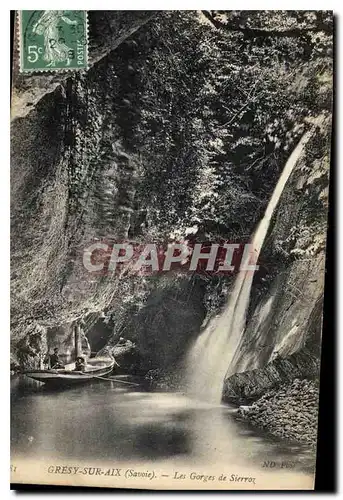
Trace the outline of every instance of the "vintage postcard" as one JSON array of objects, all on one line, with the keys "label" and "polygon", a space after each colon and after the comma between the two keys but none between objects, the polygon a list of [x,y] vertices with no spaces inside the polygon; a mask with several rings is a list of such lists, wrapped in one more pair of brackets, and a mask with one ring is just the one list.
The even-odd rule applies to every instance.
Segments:
[{"label": "vintage postcard", "polygon": [[174,490],[312,490],[315,480],[321,341],[324,288],[332,115],[333,44],[333,15],[331,11],[51,11],[17,11],[15,17],[11,119],[11,480],[15,484],[61,485]]}]

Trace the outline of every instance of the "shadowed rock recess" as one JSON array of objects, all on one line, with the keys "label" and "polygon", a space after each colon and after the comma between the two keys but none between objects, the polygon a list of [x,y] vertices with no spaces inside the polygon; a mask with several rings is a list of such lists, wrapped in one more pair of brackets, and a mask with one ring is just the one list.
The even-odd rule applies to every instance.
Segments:
[{"label": "shadowed rock recess", "polygon": [[14,59],[12,105],[11,157],[11,368],[16,371],[37,365],[43,354],[57,344],[66,355],[73,352],[72,326],[77,321],[82,324],[84,350],[100,352],[112,351],[119,359],[122,371],[145,377],[153,385],[180,387],[184,357],[206,322],[223,309],[235,276],[176,272],[145,276],[95,275],[86,271],[82,260],[84,248],[100,239],[164,244],[187,237],[190,228],[195,228],[194,242],[248,242],[265,209],[287,159],[303,133],[310,127],[311,118],[323,117],[282,193],[259,259],[260,269],[255,273],[248,314],[233,375],[224,380],[223,401],[240,405],[249,405],[250,410],[240,410],[242,416],[278,435],[297,440],[299,434],[291,430],[282,432],[271,423],[272,415],[260,417],[269,401],[284,408],[292,406],[292,398],[315,390],[319,372],[330,154],[332,74],[332,16],[330,12],[262,11],[205,12],[179,11],[93,11],[89,13],[89,70],[77,73],[20,75],[17,55]]}]

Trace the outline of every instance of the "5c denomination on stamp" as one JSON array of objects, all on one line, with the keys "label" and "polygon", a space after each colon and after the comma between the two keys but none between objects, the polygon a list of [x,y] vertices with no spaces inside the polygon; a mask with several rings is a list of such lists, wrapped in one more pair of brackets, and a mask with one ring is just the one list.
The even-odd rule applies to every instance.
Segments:
[{"label": "5c denomination on stamp", "polygon": [[20,72],[32,72],[86,69],[88,64],[88,34],[87,11],[67,10],[58,10],[32,11],[19,11],[19,34],[20,68]]}]

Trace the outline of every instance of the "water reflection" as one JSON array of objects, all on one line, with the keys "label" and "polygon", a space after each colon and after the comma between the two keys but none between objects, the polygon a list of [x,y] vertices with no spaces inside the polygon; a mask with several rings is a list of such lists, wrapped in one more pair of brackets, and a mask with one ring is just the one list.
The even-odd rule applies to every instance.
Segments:
[{"label": "water reflection", "polygon": [[282,443],[234,419],[231,408],[206,404],[191,400],[181,394],[138,392],[136,387],[132,389],[117,382],[98,381],[82,387],[75,387],[65,390],[50,390],[33,381],[18,377],[12,383],[12,396],[11,441],[12,455],[25,454],[31,457],[74,458],[124,461],[129,460],[160,461],[193,465],[215,463],[232,464],[260,468],[263,460],[296,460],[298,472],[312,473],[314,466],[313,454],[304,447]]}]

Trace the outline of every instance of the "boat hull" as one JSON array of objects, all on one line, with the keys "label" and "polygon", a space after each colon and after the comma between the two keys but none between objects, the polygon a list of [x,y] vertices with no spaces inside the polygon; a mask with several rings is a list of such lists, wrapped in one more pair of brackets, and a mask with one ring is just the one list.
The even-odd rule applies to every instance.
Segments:
[{"label": "boat hull", "polygon": [[85,372],[76,371],[66,369],[34,370],[25,372],[26,376],[35,380],[46,384],[58,386],[80,384],[85,383],[108,374],[113,370],[114,362],[112,361],[106,363],[102,362],[99,367],[92,359],[92,361]]}]

